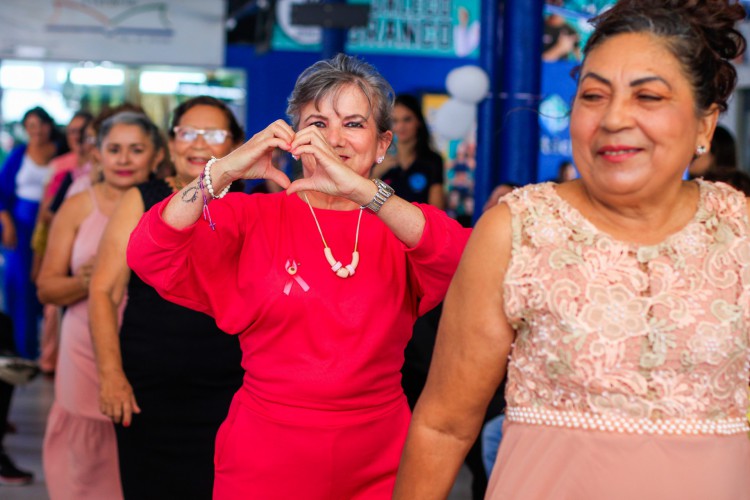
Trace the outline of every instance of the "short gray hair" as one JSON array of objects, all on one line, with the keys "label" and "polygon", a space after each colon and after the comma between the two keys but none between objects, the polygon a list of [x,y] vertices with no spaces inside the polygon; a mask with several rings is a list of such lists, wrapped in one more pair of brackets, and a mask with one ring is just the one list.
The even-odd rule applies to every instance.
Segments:
[{"label": "short gray hair", "polygon": [[337,95],[346,85],[357,85],[367,98],[377,126],[379,134],[383,134],[391,129],[391,118],[394,100],[394,92],[391,86],[373,66],[355,57],[340,53],[331,59],[319,61],[303,71],[298,78],[294,88],[288,99],[288,104],[286,112],[294,128],[299,126],[301,107],[313,101],[317,106],[321,99],[331,94]]},{"label": "short gray hair", "polygon": [[101,148],[105,138],[107,137],[115,125],[133,125],[139,127],[149,138],[157,151],[164,147],[164,141],[161,133],[157,126],[153,123],[149,117],[142,113],[128,111],[124,111],[116,114],[108,118],[101,124],[97,138],[97,148]]}]

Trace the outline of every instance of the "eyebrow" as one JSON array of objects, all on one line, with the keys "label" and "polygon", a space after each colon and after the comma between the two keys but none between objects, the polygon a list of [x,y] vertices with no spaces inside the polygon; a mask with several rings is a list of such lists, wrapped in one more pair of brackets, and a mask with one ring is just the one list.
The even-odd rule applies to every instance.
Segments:
[{"label": "eyebrow", "polygon": [[364,116],[360,114],[354,114],[350,115],[343,117],[343,120],[349,120],[357,118],[361,119],[363,121],[367,121],[367,117]]},{"label": "eyebrow", "polygon": [[320,114],[313,114],[309,115],[303,120],[305,123],[312,119],[321,120],[326,120],[328,119],[324,116]]},{"label": "eyebrow", "polygon": [[[657,76],[649,76],[637,79],[630,82],[629,87],[637,87],[653,81],[661,82],[669,88],[673,88],[666,80],[661,77]],[[588,72],[581,78],[581,82],[582,81],[589,77],[601,82],[607,85],[612,86],[611,81],[593,72]]]},{"label": "eyebrow", "polygon": [[[361,114],[355,113],[356,114],[349,115],[342,117],[343,122],[344,121],[357,118],[367,122],[367,118]],[[308,122],[311,119],[317,119],[327,121],[328,119],[327,117],[321,114],[311,114],[305,118],[304,122]]]}]

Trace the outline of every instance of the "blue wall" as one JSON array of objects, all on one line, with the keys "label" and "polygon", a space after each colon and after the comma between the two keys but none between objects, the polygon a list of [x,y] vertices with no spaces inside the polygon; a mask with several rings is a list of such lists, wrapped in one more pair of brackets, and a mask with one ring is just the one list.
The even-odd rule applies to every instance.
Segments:
[{"label": "blue wall", "polygon": [[[247,74],[247,133],[249,137],[264,128],[276,119],[285,118],[286,100],[293,87],[297,77],[302,70],[320,58],[319,53],[278,51],[257,55],[251,45],[227,45],[226,50],[226,66],[244,69]],[[476,64],[476,61],[453,58],[421,57],[373,54],[360,57],[375,66],[391,84],[396,92],[445,92],[445,78],[452,69],[468,64]]]}]

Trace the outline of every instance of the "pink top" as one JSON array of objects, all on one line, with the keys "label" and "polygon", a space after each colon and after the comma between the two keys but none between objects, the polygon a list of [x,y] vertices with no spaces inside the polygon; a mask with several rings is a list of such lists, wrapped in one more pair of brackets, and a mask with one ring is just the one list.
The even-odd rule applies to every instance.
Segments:
[{"label": "pink top", "polygon": [[487,499],[539,500],[556,499],[658,500],[673,499],[750,500],[750,446],[746,416],[750,359],[748,347],[748,316],[750,312],[750,244],[745,197],[726,185],[699,181],[700,202],[692,221],[657,245],[638,245],[619,241],[598,229],[558,195],[552,183],[518,189],[500,200],[511,208],[513,231],[512,256],[504,281],[505,313],[517,333],[508,368],[506,422],[502,442],[487,492]]},{"label": "pink top", "polygon": [[748,319],[750,315],[750,244],[745,197],[727,186],[700,181],[700,205],[692,221],[658,245],[642,246],[621,242],[600,231],[557,195],[552,183],[513,192],[503,200],[512,209],[514,229],[513,255],[505,280],[506,314],[518,334],[508,369],[507,406],[541,408],[637,419],[720,419],[746,416],[750,360],[748,353]]},{"label": "pink top", "polygon": [[52,170],[52,175],[45,190],[44,197],[45,200],[51,200],[55,195],[59,189],[64,178],[67,173],[76,169],[78,160],[78,156],[72,151],[55,158],[49,163]]},{"label": "pink top", "polygon": [[[222,330],[240,335],[245,374],[243,390],[273,403],[323,410],[347,410],[389,404],[403,397],[399,380],[404,351],[416,317],[441,302],[470,232],[429,205],[417,205],[426,216],[426,226],[420,243],[408,250],[375,215],[363,213],[359,239],[360,262],[355,275],[343,280],[335,275],[326,261],[321,240],[308,205],[297,196],[283,193],[267,195],[231,194],[209,205],[216,232],[203,220],[181,231],[168,226],[159,215],[170,197],[147,212],[132,235],[128,248],[128,264],[140,277],[170,301],[213,315]],[[346,266],[351,259],[359,210],[345,211],[315,209],[322,231],[335,256]],[[298,272],[292,276],[286,269],[296,261]]]},{"label": "pink top", "polygon": [[[61,339],[55,383],[55,400],[69,413],[99,420],[108,420],[99,409],[99,385],[93,347],[89,327],[88,298],[67,307],[61,323]],[[109,218],[100,211],[93,190],[89,189],[93,205],[93,209],[80,225],[73,244],[70,266],[73,274],[96,254],[98,245]]]}]

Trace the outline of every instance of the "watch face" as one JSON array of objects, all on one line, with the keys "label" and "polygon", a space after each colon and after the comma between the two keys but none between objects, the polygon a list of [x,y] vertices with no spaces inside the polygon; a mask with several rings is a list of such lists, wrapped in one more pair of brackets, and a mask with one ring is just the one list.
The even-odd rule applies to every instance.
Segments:
[{"label": "watch face", "polygon": [[395,191],[392,187],[381,180],[376,178],[375,182],[377,187],[378,187],[379,193],[382,193],[388,196],[392,195]]}]

